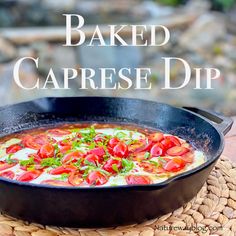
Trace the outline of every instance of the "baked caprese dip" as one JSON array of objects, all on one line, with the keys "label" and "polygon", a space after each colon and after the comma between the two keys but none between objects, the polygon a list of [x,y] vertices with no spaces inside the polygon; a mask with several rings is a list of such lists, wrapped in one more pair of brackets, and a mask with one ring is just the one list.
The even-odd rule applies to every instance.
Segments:
[{"label": "baked caprese dip", "polygon": [[49,129],[37,129],[15,134],[4,138],[0,142],[0,176],[9,179],[37,184],[60,186],[73,186],[80,187],[103,186],[134,185],[142,185],[163,182],[169,178],[185,171],[190,170],[204,163],[205,160],[203,152],[197,150],[186,141],[178,137],[168,134],[147,129],[137,128],[128,126],[109,124],[75,124],[71,125],[69,124]]}]

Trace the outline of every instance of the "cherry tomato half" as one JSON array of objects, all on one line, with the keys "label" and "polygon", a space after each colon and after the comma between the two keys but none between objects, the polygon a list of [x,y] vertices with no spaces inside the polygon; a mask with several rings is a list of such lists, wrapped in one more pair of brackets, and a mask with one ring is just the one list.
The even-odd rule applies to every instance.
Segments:
[{"label": "cherry tomato half", "polygon": [[94,137],[94,141],[97,143],[101,142],[105,142],[107,140],[107,136],[106,136],[102,134],[98,134]]},{"label": "cherry tomato half", "polygon": [[95,148],[89,151],[88,154],[94,154],[100,157],[102,157],[106,154],[104,148],[102,147],[99,147]]},{"label": "cherry tomato half", "polygon": [[112,148],[114,148],[120,141],[118,138],[114,137],[110,139],[108,143],[108,145]]},{"label": "cherry tomato half", "polygon": [[152,140],[154,142],[159,142],[163,140],[164,138],[164,137],[163,133],[159,132],[151,134],[148,136],[148,139]]},{"label": "cherry tomato half", "polygon": [[180,158],[176,157],[172,159],[165,164],[163,168],[167,171],[170,172],[177,172],[184,168],[185,166],[185,162]]},{"label": "cherry tomato half", "polygon": [[0,176],[5,178],[12,179],[16,176],[15,175],[14,172],[9,170],[10,171],[7,171],[0,173]]},{"label": "cherry tomato half", "polygon": [[127,184],[134,185],[142,185],[149,184],[151,183],[151,179],[147,176],[137,175],[130,175],[125,178],[127,183]]},{"label": "cherry tomato half", "polygon": [[50,143],[55,143],[56,141],[48,136],[49,135],[43,134],[39,134],[35,136],[34,137],[34,142],[41,146],[47,143],[52,142]]},{"label": "cherry tomato half", "polygon": [[144,169],[144,171],[151,173],[158,174],[164,173],[165,171],[163,168],[159,167],[156,166],[150,163],[145,162],[141,162],[140,164],[139,162],[139,166]]},{"label": "cherry tomato half", "polygon": [[181,146],[181,143],[180,142],[176,137],[172,136],[166,136],[163,141],[160,142],[164,145],[164,146],[167,150],[168,149],[175,146]]},{"label": "cherry tomato half", "polygon": [[69,166],[60,166],[51,170],[50,170],[49,174],[54,175],[58,175],[66,173],[68,174],[69,173],[76,170],[77,168],[75,166],[71,166],[67,165]]},{"label": "cherry tomato half", "polygon": [[15,163],[8,164],[8,163],[4,161],[0,161],[0,171],[2,171],[6,169],[8,169],[16,165],[17,163],[17,161],[13,162]]},{"label": "cherry tomato half", "polygon": [[114,156],[121,157],[127,157],[128,155],[128,147],[125,143],[121,142],[120,142],[114,146],[113,151]]},{"label": "cherry tomato half", "polygon": [[187,163],[192,163],[194,159],[194,153],[190,152],[187,152],[187,153],[181,156],[181,159],[185,161]]},{"label": "cherry tomato half", "polygon": [[60,153],[64,154],[71,150],[71,146],[62,146],[58,149],[60,149]]},{"label": "cherry tomato half", "polygon": [[42,146],[36,142],[34,137],[30,135],[27,135],[23,137],[22,142],[22,143],[24,146],[25,147],[37,150]]},{"label": "cherry tomato half", "polygon": [[181,146],[181,142],[180,141],[177,137],[173,136],[166,136],[166,139],[169,140],[175,144],[175,146]]},{"label": "cherry tomato half", "polygon": [[40,183],[42,184],[56,186],[64,186],[66,187],[73,186],[67,182],[62,181],[58,180],[45,180]]},{"label": "cherry tomato half", "polygon": [[109,178],[100,172],[98,171],[93,171],[89,173],[86,179],[87,183],[90,185],[105,185],[103,184],[107,183],[108,179]]},{"label": "cherry tomato half", "polygon": [[157,143],[153,145],[150,151],[150,153],[152,157],[156,157],[161,156],[165,154],[165,148],[163,144],[161,143]]},{"label": "cherry tomato half", "polygon": [[139,162],[146,159],[145,155],[146,155],[147,152],[137,152],[139,153],[134,153],[132,156],[132,160],[138,161]]},{"label": "cherry tomato half", "polygon": [[71,185],[76,186],[80,186],[83,181],[84,181],[81,174],[76,172],[71,172],[69,176],[68,181]]},{"label": "cherry tomato half", "polygon": [[41,175],[42,172],[38,170],[31,170],[33,171],[29,171],[25,172],[19,176],[17,178],[18,181],[25,182],[29,182],[37,178]]},{"label": "cherry tomato half", "polygon": [[72,146],[72,142],[68,139],[65,139],[58,142],[59,147],[60,146]]},{"label": "cherry tomato half", "polygon": [[146,140],[141,140],[139,141],[143,143],[143,144],[135,150],[133,152],[137,153],[142,152],[148,152],[150,151],[153,144],[153,141],[149,140],[148,141],[147,143]]},{"label": "cherry tomato half", "polygon": [[49,158],[54,156],[54,153],[55,149],[53,145],[49,143],[45,143],[47,144],[42,145],[38,152],[39,157],[44,158]]},{"label": "cherry tomato half", "polygon": [[95,165],[99,165],[97,164],[101,162],[101,158],[97,155],[93,154],[88,154],[87,156],[86,154],[85,160],[87,160],[89,162],[94,164]]},{"label": "cherry tomato half", "polygon": [[167,150],[167,154],[171,156],[181,156],[185,154],[190,151],[189,149],[184,147],[179,146],[175,146]]},{"label": "cherry tomato half", "polygon": [[74,151],[74,152],[69,153],[64,156],[62,160],[62,163],[66,164],[72,162],[77,162],[78,160],[83,158],[84,154],[78,151]]},{"label": "cherry tomato half", "polygon": [[12,154],[17,152],[22,149],[22,148],[23,147],[18,144],[14,144],[6,148],[6,153],[8,154]]},{"label": "cherry tomato half", "polygon": [[103,169],[106,170],[106,171],[114,174],[117,173],[116,169],[117,167],[117,170],[121,170],[122,168],[122,162],[119,160],[114,159],[111,159],[107,160],[103,166]]}]

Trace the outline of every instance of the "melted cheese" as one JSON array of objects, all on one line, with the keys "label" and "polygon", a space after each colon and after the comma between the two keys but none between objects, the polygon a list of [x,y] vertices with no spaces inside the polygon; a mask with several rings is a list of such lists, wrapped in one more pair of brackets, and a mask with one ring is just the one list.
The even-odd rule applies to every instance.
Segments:
[{"label": "melted cheese", "polygon": [[[143,170],[138,164],[138,162],[134,161],[134,168],[128,173],[110,177],[107,183],[102,186],[108,186],[127,185],[125,180],[125,176],[131,174],[144,175],[149,176],[153,183],[158,183],[162,182],[166,180],[171,176],[178,174],[185,171],[190,170],[199,166],[205,162],[204,154],[200,151],[194,151],[194,159],[193,163],[186,166],[183,170],[176,173],[171,173],[157,174],[149,173]],[[96,133],[101,133],[105,135],[117,135],[118,133],[122,134],[124,139],[138,140],[141,138],[145,138],[145,135],[139,132],[132,131],[126,130],[120,130],[109,128],[102,129],[96,129]],[[39,184],[43,181],[46,180],[56,179],[60,179],[61,175],[52,175],[48,173],[51,168],[48,168],[37,178],[30,182],[32,183]],[[16,158],[20,161],[28,159],[29,154],[37,153],[35,149],[25,148],[13,154],[12,159]],[[0,146],[0,160],[4,160],[8,157],[5,150],[8,147],[13,144],[19,143],[22,140],[13,138],[6,142]],[[12,170],[17,176],[25,172],[20,169],[20,165],[19,164],[6,170]],[[74,137],[76,133],[72,133],[72,134],[59,137],[52,137],[58,141],[59,141],[69,137]],[[89,148],[85,145],[77,149],[86,152]],[[154,161],[158,161],[158,157],[153,157],[152,160]],[[89,185],[82,184],[81,186],[89,187]],[[83,132],[88,132],[85,130],[79,130]]]}]

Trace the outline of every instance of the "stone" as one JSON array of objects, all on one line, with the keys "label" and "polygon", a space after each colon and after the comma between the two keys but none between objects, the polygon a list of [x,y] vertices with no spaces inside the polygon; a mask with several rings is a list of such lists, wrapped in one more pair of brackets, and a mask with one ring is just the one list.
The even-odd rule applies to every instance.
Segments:
[{"label": "stone", "polygon": [[219,13],[207,13],[202,15],[201,15],[182,35],[179,40],[179,45],[184,48],[188,49],[192,51],[197,51],[200,49],[211,47],[216,41],[223,38],[226,33],[226,29],[223,16]]},{"label": "stone", "polygon": [[147,15],[151,17],[160,17],[167,16],[171,15],[174,11],[174,9],[175,8],[171,7],[160,5],[151,1],[143,1],[142,3],[134,7],[133,10],[134,14],[137,15],[143,16]]},{"label": "stone", "polygon": [[5,38],[0,37],[0,63],[6,62],[11,60],[15,58],[16,58],[18,53],[16,48],[11,44],[9,40],[3,39]]}]

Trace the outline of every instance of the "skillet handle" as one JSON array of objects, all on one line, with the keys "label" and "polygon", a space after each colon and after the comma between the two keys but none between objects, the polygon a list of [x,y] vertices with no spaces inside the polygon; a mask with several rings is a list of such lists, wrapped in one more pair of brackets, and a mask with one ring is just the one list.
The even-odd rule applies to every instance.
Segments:
[{"label": "skillet handle", "polygon": [[207,120],[219,131],[224,134],[224,135],[228,133],[231,128],[233,123],[233,119],[229,117],[226,117],[222,115],[215,112],[193,107],[183,107],[184,109],[192,112],[201,116]]}]

